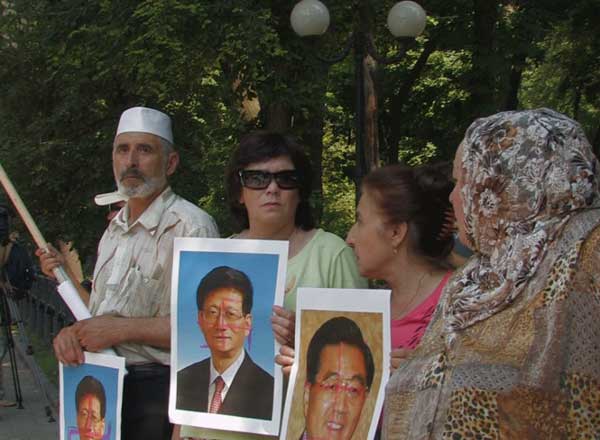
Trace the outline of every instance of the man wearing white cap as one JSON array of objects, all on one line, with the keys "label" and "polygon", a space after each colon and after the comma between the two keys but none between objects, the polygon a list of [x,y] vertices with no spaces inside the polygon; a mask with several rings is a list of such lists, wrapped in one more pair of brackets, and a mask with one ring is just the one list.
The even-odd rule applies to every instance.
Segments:
[{"label": "man wearing white cap", "polygon": [[[93,287],[89,305],[93,318],[81,321],[61,330],[53,342],[57,358],[66,365],[77,365],[84,361],[83,350],[96,351],[111,347],[126,358],[128,370],[124,386],[122,421],[122,438],[126,440],[135,439],[170,439],[171,426],[168,420],[170,325],[170,282],[174,237],[218,237],[218,230],[212,218],[204,211],[173,193],[166,179],[174,173],[179,161],[179,155],[174,151],[170,117],[151,108],[136,107],[127,110],[122,114],[114,141],[112,154],[114,175],[119,192],[109,197],[127,200],[125,207],[110,222],[99,244]],[[50,276],[53,268],[61,262],[53,251],[44,254],[39,251],[43,272]]]}]

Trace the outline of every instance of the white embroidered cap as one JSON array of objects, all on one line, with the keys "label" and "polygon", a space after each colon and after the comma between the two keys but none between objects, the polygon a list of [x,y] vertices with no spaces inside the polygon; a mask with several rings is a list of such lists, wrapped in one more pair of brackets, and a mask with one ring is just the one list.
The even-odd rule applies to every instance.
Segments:
[{"label": "white embroidered cap", "polygon": [[143,107],[134,107],[124,111],[121,116],[116,133],[117,136],[122,133],[131,132],[137,132],[153,134],[162,138],[173,144],[173,139],[171,121],[169,116],[164,113],[154,109]]}]

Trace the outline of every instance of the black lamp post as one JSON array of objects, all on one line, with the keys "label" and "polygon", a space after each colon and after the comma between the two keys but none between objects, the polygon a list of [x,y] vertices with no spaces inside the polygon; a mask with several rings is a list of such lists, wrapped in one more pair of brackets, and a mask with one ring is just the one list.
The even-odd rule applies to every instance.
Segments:
[{"label": "black lamp post", "polygon": [[[353,50],[354,54],[354,68],[356,91],[355,101],[356,105],[355,123],[356,127],[356,183],[358,187],[363,176],[379,164],[379,153],[377,127],[377,100],[370,71],[365,67],[365,62],[370,55],[379,64],[390,64],[400,61],[418,36],[425,29],[426,15],[422,7],[413,1],[402,1],[395,4],[388,13],[387,23],[389,30],[402,44],[397,56],[390,58],[380,56],[375,48],[368,18],[368,7],[367,0],[357,0],[355,10],[358,15],[357,25],[340,54],[330,59],[317,58],[331,64],[341,61]],[[293,30],[301,37],[321,35],[326,32],[330,21],[329,10],[320,0],[302,0],[295,5],[290,17]]]}]

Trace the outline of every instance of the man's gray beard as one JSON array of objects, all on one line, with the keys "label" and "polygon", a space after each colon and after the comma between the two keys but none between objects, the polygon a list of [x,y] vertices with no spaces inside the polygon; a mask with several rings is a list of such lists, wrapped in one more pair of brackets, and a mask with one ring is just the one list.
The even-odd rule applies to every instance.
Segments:
[{"label": "man's gray beard", "polygon": [[123,182],[117,182],[118,191],[122,194],[126,195],[130,198],[143,198],[148,197],[152,195],[165,186],[167,180],[163,177],[150,177],[152,178],[145,177],[143,183],[137,186],[131,187],[126,186],[121,183]]}]

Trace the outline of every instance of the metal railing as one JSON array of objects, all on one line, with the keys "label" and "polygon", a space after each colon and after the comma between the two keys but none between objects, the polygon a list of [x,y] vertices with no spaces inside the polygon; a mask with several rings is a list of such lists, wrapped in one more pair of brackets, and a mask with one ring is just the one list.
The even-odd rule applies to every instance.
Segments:
[{"label": "metal railing", "polygon": [[[23,294],[7,296],[7,302],[10,312],[9,322],[17,328],[14,347],[18,349],[25,363],[32,374],[38,389],[45,400],[44,412],[49,422],[55,422],[59,411],[59,396],[57,387],[58,377],[52,379],[48,371],[43,371],[33,355],[34,350],[29,336],[33,336],[52,351],[52,340],[55,334],[63,327],[73,322],[74,318],[56,291],[56,283],[52,280],[39,275],[27,293]],[[20,385],[18,372],[15,376],[18,388],[20,396]],[[11,366],[17,367],[15,359],[11,358]],[[17,387],[14,392],[17,394]]]},{"label": "metal railing", "polygon": [[55,281],[43,276],[38,276],[34,282],[31,288],[23,298],[17,301],[20,312],[21,318],[27,328],[41,340],[51,344],[54,337],[62,328],[73,323],[75,319],[70,311],[59,295],[56,289],[57,285]]}]

